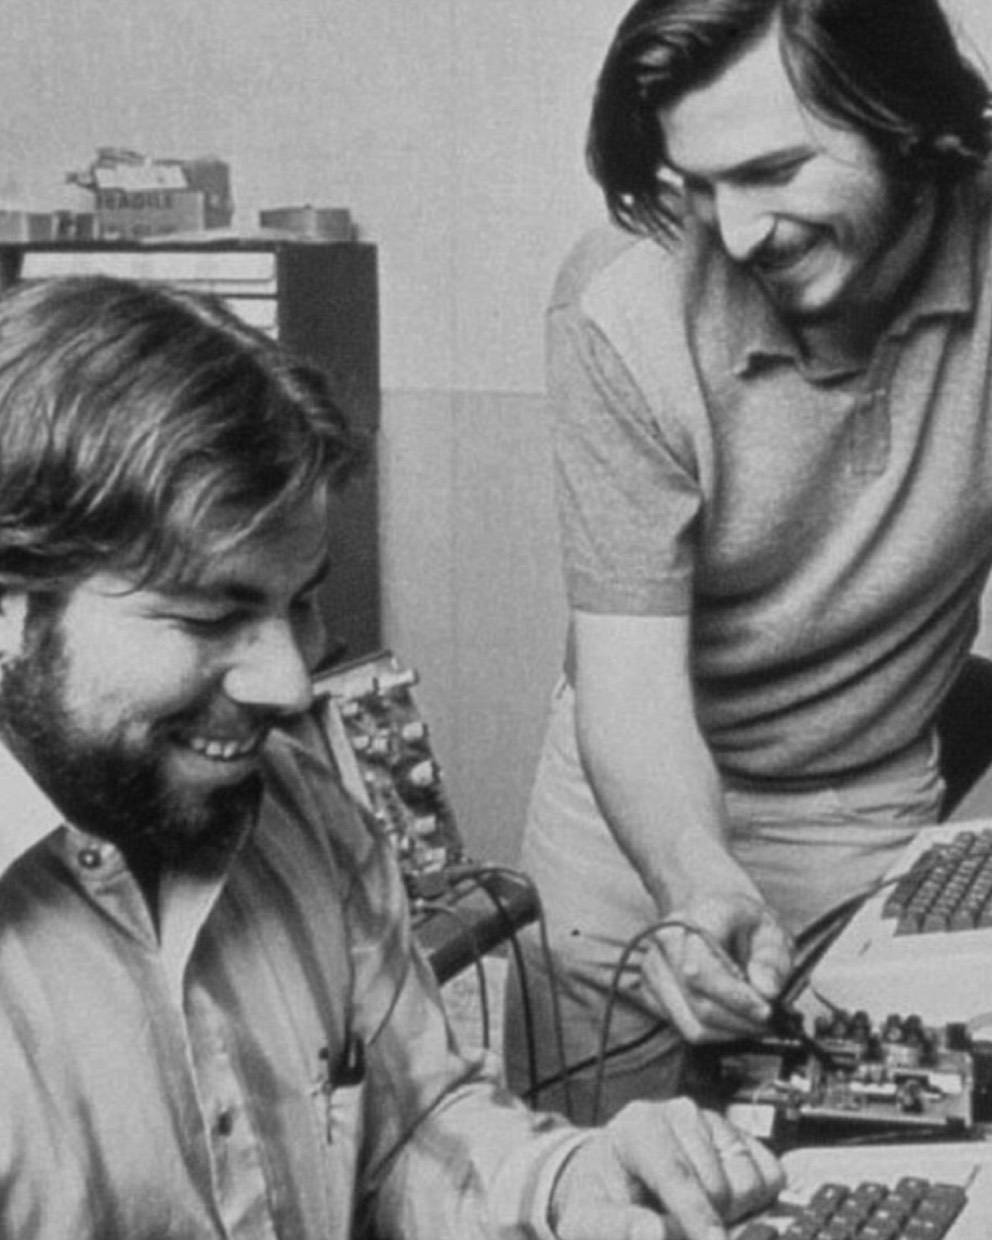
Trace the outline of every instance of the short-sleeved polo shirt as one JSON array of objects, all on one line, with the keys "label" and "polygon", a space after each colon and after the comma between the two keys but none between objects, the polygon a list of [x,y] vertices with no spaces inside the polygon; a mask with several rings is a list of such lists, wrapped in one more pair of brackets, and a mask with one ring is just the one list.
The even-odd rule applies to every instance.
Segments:
[{"label": "short-sleeved polo shirt", "polygon": [[692,614],[694,680],[700,719],[721,769],[744,779],[801,782],[852,771],[895,755],[923,735],[975,636],[979,601],[992,553],[992,431],[990,425],[992,306],[989,266],[990,182],[985,174],[950,191],[915,291],[881,337],[867,365],[814,366],[756,284],[704,231],[690,226],[673,246],[602,231],[584,240],[563,268],[549,314],[549,388],[555,420],[556,477],[567,590],[572,608],[605,614]]}]

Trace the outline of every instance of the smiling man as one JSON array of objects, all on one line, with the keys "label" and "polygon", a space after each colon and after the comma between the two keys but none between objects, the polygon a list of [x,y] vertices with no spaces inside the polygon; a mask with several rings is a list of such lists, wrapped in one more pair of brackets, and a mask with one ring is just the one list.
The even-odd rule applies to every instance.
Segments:
[{"label": "smiling man", "polygon": [[727,257],[751,274],[779,314],[787,320],[810,355],[819,356],[869,350],[882,323],[891,316],[898,292],[912,277],[932,234],[937,196],[935,183],[897,177],[866,134],[824,118],[797,95],[783,59],[778,30],[769,30],[738,56],[733,71],[658,108],[657,117],[664,135],[667,167],[680,179],[689,212],[716,235]]},{"label": "smiling man", "polygon": [[[524,864],[542,889],[562,986],[565,1035],[572,1063],[596,1062],[606,1008],[612,1015],[604,1108],[673,1090],[682,1045],[758,1032],[791,969],[794,935],[875,882],[920,824],[938,818],[943,792],[934,720],[972,645],[992,546],[992,280],[990,260],[989,89],[960,53],[936,0],[638,0],[622,20],[599,75],[587,151],[615,225],[586,238],[566,261],[550,305],[548,342],[561,534],[571,620],[563,681],[557,689],[524,839]],[[531,1081],[521,995],[511,993],[507,1034],[511,1081],[522,1090]],[[537,1050],[554,1045],[543,986],[531,983]],[[595,1091],[579,1073],[571,1087],[583,1115]],[[624,946],[637,944],[622,977],[613,979]],[[541,977],[541,950],[528,948],[529,974]]]},{"label": "smiling man", "polygon": [[678,1232],[696,1240],[725,1235],[721,1222],[764,1203],[780,1184],[778,1164],[760,1145],[686,1102],[632,1109],[604,1130],[587,1133],[530,1112],[505,1092],[486,1056],[464,1058],[454,1044],[429,969],[412,943],[400,871],[387,841],[344,794],[311,714],[310,671],[324,651],[314,594],[327,573],[334,491],[356,461],[357,449],[320,379],[216,304],[174,289],[95,277],[21,286],[0,299],[0,1220],[0,1235],[26,1240],[279,1240],[508,1237],[613,1240]]},{"label": "smiling man", "polygon": [[[313,594],[323,575],[327,522],[326,503],[314,501],[277,531],[256,538],[186,580],[182,575],[142,587],[132,572],[98,571],[55,598],[8,591],[0,618],[7,661],[0,684],[0,726],[7,744],[74,824],[117,844],[135,861],[153,863],[237,830],[257,806],[261,790],[258,770],[260,749],[272,725],[305,709],[311,700],[307,667],[317,661],[320,637]],[[135,823],[135,805],[142,806],[141,822]]]}]

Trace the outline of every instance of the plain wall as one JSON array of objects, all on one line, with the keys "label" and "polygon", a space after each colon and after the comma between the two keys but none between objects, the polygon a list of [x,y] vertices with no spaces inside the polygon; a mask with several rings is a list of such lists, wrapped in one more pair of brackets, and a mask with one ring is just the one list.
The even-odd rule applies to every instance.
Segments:
[{"label": "plain wall", "polygon": [[[0,55],[0,206],[48,210],[64,203],[64,172],[86,167],[99,145],[119,145],[164,158],[216,154],[231,164],[239,221],[251,226],[259,208],[302,204],[350,207],[365,237],[380,247],[384,405],[382,443],[384,581],[387,641],[422,676],[419,693],[471,852],[482,859],[513,860],[550,690],[558,670],[564,616],[555,539],[542,378],[542,312],[555,267],[570,242],[602,209],[582,167],[582,137],[592,84],[606,42],[626,4],[611,0],[247,0],[6,0]],[[981,0],[958,0],[950,6],[982,48],[992,48],[992,14]]]}]

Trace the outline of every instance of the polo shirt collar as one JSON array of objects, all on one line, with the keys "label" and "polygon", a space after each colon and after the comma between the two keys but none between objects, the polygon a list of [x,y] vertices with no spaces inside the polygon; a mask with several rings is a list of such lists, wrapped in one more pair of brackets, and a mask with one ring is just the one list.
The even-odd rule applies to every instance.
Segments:
[{"label": "polo shirt collar", "polygon": [[[905,334],[915,322],[932,317],[971,315],[977,303],[979,272],[983,269],[979,249],[984,230],[979,226],[982,203],[988,196],[988,177],[983,174],[952,187],[943,206],[935,240],[922,281],[909,304],[888,329],[888,335]],[[735,373],[745,375],[764,360],[786,359],[801,363],[802,355],[797,341],[756,282],[737,266],[727,276],[733,311],[728,317],[733,338],[731,345]]]}]

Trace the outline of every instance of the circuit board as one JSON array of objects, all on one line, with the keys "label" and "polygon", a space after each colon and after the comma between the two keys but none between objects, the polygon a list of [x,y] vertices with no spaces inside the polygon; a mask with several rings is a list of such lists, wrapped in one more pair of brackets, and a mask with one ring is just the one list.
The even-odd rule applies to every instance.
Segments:
[{"label": "circuit board", "polygon": [[332,669],[314,684],[324,729],[344,786],[374,817],[396,850],[409,893],[414,898],[432,898],[446,888],[445,870],[464,859],[463,846],[426,723],[419,710],[414,693],[419,678],[415,670],[402,666],[389,650]]},{"label": "circuit board", "polygon": [[941,1139],[968,1134],[976,1123],[992,1120],[989,1103],[990,1045],[976,1043],[963,1025],[925,1026],[917,1015],[891,1015],[876,1027],[864,1012],[838,1011],[815,1020],[810,1038],[797,1026],[794,1038],[786,1031],[769,1038],[706,1048],[695,1055],[686,1088],[778,1147],[835,1140],[896,1136],[902,1139]]}]

